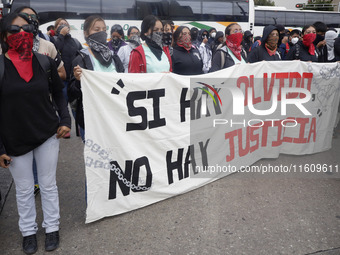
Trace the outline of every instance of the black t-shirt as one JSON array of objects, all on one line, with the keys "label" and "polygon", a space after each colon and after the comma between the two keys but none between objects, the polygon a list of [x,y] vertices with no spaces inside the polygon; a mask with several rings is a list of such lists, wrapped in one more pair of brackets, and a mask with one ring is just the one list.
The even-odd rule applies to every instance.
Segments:
[{"label": "black t-shirt", "polygon": [[18,156],[23,155],[39,146],[56,133],[59,126],[66,126],[70,127],[71,121],[66,102],[62,93],[63,84],[58,75],[57,69],[53,60],[49,58],[51,66],[51,74],[53,83],[52,90],[53,97],[58,109],[59,118],[50,99],[50,92],[47,73],[43,70],[35,56],[33,56],[33,77],[27,84],[20,76],[12,62],[8,59],[4,57],[5,70],[3,79],[1,83],[0,100],[0,134],[1,138],[0,145],[0,154],[6,153],[11,156]]},{"label": "black t-shirt", "polygon": [[182,75],[194,75],[201,74],[204,72],[202,71],[203,63],[200,54],[198,50],[194,48],[191,48],[189,52],[185,49],[182,47],[176,46],[173,48],[172,61],[172,65],[173,73],[179,74]]}]

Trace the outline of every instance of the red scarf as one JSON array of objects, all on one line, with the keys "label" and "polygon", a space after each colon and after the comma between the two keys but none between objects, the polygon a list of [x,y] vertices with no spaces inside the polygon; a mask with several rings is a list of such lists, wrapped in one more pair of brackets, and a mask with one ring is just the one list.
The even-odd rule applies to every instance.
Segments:
[{"label": "red scarf", "polygon": [[183,35],[178,39],[177,44],[179,46],[185,48],[189,52],[192,47],[191,37],[188,33],[187,35]]},{"label": "red scarf", "polygon": [[234,34],[228,35],[226,38],[226,43],[227,47],[231,50],[237,59],[241,61],[241,50],[242,52],[241,44],[243,37],[242,33],[236,33]]},{"label": "red scarf", "polygon": [[308,33],[310,34],[305,34],[303,37],[303,44],[310,49],[308,50],[310,55],[315,55],[315,47],[313,43],[316,38],[316,34],[312,33]]},{"label": "red scarf", "polygon": [[271,48],[270,50],[268,46],[269,46],[266,42],[265,44],[265,47],[269,55],[272,56],[276,54],[277,47],[274,48],[276,49],[271,50]]},{"label": "red scarf", "polygon": [[25,31],[10,35],[7,39],[7,42],[9,46],[8,54],[11,60],[19,74],[21,78],[28,82],[30,81],[33,76],[32,59],[33,55],[32,51],[33,43],[33,34]]}]

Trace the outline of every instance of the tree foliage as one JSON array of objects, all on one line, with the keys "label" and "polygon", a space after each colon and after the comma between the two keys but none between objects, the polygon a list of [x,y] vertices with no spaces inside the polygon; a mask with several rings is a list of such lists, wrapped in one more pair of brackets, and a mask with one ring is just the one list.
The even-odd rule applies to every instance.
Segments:
[{"label": "tree foliage", "polygon": [[254,0],[254,4],[257,6],[275,6],[275,2],[270,0]]}]

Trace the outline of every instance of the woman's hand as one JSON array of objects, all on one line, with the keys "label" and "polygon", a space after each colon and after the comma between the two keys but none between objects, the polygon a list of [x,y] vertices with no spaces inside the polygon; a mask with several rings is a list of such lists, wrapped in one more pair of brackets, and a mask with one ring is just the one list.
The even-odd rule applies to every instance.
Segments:
[{"label": "woman's hand", "polygon": [[80,78],[82,74],[82,68],[78,65],[74,67],[73,72],[74,72],[74,76],[79,82],[80,80]]},{"label": "woman's hand", "polygon": [[60,32],[60,34],[63,34],[61,35],[66,36],[68,33],[69,35],[70,29],[68,26],[66,26],[62,28]]},{"label": "woman's hand", "polygon": [[10,163],[13,160],[6,154],[2,154],[0,157],[0,166],[3,168],[8,168]]},{"label": "woman's hand", "polygon": [[57,131],[57,138],[60,139],[58,138],[63,138],[69,131],[70,133],[70,128],[66,126],[60,126]]}]

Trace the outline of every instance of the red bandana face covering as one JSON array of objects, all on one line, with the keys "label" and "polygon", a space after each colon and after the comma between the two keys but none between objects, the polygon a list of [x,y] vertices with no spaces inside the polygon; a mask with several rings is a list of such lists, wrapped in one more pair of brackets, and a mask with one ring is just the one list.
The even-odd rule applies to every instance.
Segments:
[{"label": "red bandana face covering", "polygon": [[7,42],[9,46],[8,54],[11,60],[19,74],[21,78],[28,82],[30,81],[33,76],[32,59],[33,55],[32,51],[33,43],[33,34],[23,31],[18,33],[10,35],[7,39]]},{"label": "red bandana face covering", "polygon": [[226,43],[227,47],[231,50],[237,59],[241,61],[241,44],[243,37],[242,33],[236,33],[234,34],[228,35],[226,38]]},{"label": "red bandana face covering", "polygon": [[188,52],[192,47],[191,37],[188,33],[187,35],[183,35],[179,38],[177,43],[178,45],[179,46],[185,48]]},{"label": "red bandana face covering", "polygon": [[316,38],[316,34],[312,33],[308,33],[310,34],[305,34],[303,37],[303,44],[307,47],[309,48],[309,54],[314,55],[315,55],[315,47],[313,43]]}]

